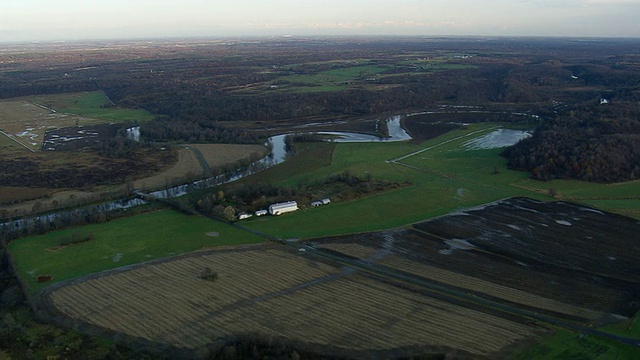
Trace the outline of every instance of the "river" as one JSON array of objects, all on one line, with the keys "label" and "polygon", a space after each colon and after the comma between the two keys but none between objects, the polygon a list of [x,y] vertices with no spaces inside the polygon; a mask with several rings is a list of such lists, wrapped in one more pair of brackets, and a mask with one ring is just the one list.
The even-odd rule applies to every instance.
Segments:
[{"label": "river", "polygon": [[[287,157],[285,139],[289,134],[280,134],[268,138],[266,145],[270,147],[271,151],[267,156],[243,169],[226,174],[151,192],[149,195],[158,198],[173,198],[182,196],[192,191],[205,189],[234,181],[253,174],[285,161]],[[125,209],[146,204],[146,201],[137,197],[128,199],[122,199],[105,203],[90,205],[70,210],[65,210],[12,220],[0,224],[0,229],[8,229],[12,231],[18,231],[33,226],[37,223],[52,222],[58,219],[67,219],[72,216],[83,216],[97,212],[106,212]],[[401,116],[394,116],[386,119],[389,137],[383,138],[368,134],[345,132],[315,132],[316,134],[332,136],[328,141],[341,142],[390,142],[411,140],[410,136],[401,125]],[[515,140],[520,136],[510,132],[503,132],[511,139]],[[137,130],[132,130],[129,135],[135,137]],[[499,142],[503,147],[513,143]],[[493,139],[494,143],[499,141]]]}]

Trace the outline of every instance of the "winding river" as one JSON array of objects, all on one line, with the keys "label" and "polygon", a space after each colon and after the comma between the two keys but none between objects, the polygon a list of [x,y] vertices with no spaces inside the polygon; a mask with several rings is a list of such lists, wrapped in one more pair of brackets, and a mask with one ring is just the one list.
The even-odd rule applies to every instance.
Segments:
[{"label": "winding river", "polygon": [[[173,198],[182,196],[192,191],[205,189],[234,181],[253,174],[285,161],[288,155],[286,150],[285,139],[289,134],[281,134],[268,138],[266,145],[270,147],[271,151],[267,156],[243,169],[226,174],[151,192],[148,194],[157,198]],[[148,203],[140,198],[134,198],[117,200],[106,203],[96,204],[70,210],[65,210],[12,220],[0,224],[0,229],[9,229],[9,231],[18,231],[33,226],[38,223],[52,222],[57,219],[66,220],[73,216],[84,216],[98,212],[107,212],[126,209]],[[374,135],[348,132],[313,132],[316,134],[332,136],[326,141],[343,142],[390,142],[411,140],[410,136],[401,125],[401,116],[394,116],[386,119],[389,137],[382,138]],[[519,136],[512,133],[508,133],[512,139],[519,139]],[[515,140],[511,143],[499,143],[503,146],[510,145],[518,140]]]}]

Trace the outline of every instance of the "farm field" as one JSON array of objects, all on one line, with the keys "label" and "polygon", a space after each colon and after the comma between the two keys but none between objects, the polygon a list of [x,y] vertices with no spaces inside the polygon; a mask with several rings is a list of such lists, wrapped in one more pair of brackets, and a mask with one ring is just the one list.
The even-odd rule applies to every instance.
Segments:
[{"label": "farm field", "polygon": [[[387,281],[383,281],[351,269],[278,245],[265,245],[208,251],[165,262],[157,263],[46,289],[35,297],[49,314],[64,314],[57,320],[100,333],[119,333],[149,342],[197,351],[206,345],[234,335],[253,333],[296,341],[358,354],[362,358],[404,347],[412,347],[426,353],[442,354],[457,353],[475,357],[495,354],[524,340],[537,338],[549,330],[541,326],[448,303]],[[198,276],[207,267],[218,273],[217,281],[205,281]]]},{"label": "farm field", "polygon": [[92,92],[88,93],[79,93],[36,96],[0,100],[0,129],[24,146],[34,151],[38,151],[44,140],[46,131],[53,129],[78,126],[87,126],[105,123],[131,121],[136,122],[150,120],[152,116],[146,111],[126,109],[114,107],[100,107],[110,101],[100,92]]},{"label": "farm field", "polygon": [[135,189],[142,190],[158,189],[168,185],[176,184],[184,181],[190,177],[194,177],[203,175],[204,171],[197,157],[192,150],[185,149],[181,149],[177,151],[178,158],[177,162],[165,170],[152,176],[133,181],[133,185]]},{"label": "farm field", "polygon": [[451,58],[442,57],[429,59],[417,59],[421,54],[414,54],[414,56],[407,56],[408,60],[394,59],[391,64],[379,63],[374,60],[363,59],[359,61],[330,61],[311,64],[300,64],[286,66],[278,70],[284,74],[273,81],[269,91],[276,92],[311,93],[316,92],[339,91],[356,88],[369,89],[389,88],[396,85],[378,84],[379,79],[401,76],[421,75],[438,72],[473,68],[475,66],[453,62]]},{"label": "farm field", "polygon": [[563,202],[545,203],[529,199],[514,198],[474,209],[469,209],[431,220],[415,224],[410,228],[373,233],[315,240],[307,244],[409,273],[470,292],[487,296],[559,316],[597,325],[620,321],[626,317],[631,317],[640,309],[636,300],[640,287],[636,260],[640,251],[635,243],[640,224],[635,220]]},{"label": "farm field", "polygon": [[[46,234],[15,240],[8,245],[8,250],[12,256],[20,276],[26,284],[30,293],[53,283],[105,270],[148,261],[217,246],[256,243],[263,242],[262,238],[255,235],[207,218],[186,215],[174,211],[164,210],[116,220],[107,223],[97,224],[51,232]],[[73,236],[92,237],[88,241],[66,244]],[[53,280],[40,283],[35,280],[39,276],[51,276]]]},{"label": "farm field", "polygon": [[209,167],[214,168],[237,162],[241,160],[255,158],[261,158],[267,154],[267,149],[261,145],[220,144],[191,144],[188,146],[198,149],[207,163]]},{"label": "farm field", "polygon": [[[527,173],[508,169],[504,158],[499,156],[501,149],[470,149],[466,144],[470,141],[492,133],[500,128],[500,124],[482,123],[449,132],[420,144],[402,142],[394,143],[344,143],[336,144],[329,163],[319,164],[313,168],[287,166],[286,162],[268,170],[265,174],[271,181],[284,186],[295,186],[308,184],[345,171],[358,176],[370,175],[374,177],[399,182],[409,182],[412,186],[377,194],[346,203],[333,203],[331,206],[293,213],[283,217],[264,219],[253,219],[245,223],[248,227],[284,238],[310,238],[399,227],[451,212],[514,196],[524,196],[540,200],[566,199],[575,202],[588,204],[597,198],[605,210],[639,218],[638,203],[640,199],[640,181],[613,185],[557,180],[545,183],[531,180]],[[261,181],[262,173],[244,181]],[[550,189],[559,189],[555,198],[550,195]],[[308,162],[315,163],[319,162],[309,153]],[[307,154],[299,154],[301,164]]]},{"label": "farm field", "polygon": [[137,123],[154,119],[153,115],[145,110],[124,108],[114,106],[104,93],[99,91],[88,92],[33,96],[27,98],[28,100],[55,110],[60,112],[78,115],[87,118],[103,120],[101,122],[117,123],[128,122]]},{"label": "farm field", "polygon": [[35,151],[39,150],[44,138],[45,132],[50,129],[56,128],[76,126],[80,124],[85,125],[93,125],[101,121],[83,118],[77,115],[72,115],[54,112],[50,110],[37,105],[28,100],[10,99],[12,100],[0,100],[0,129],[11,136],[15,140],[30,150]]}]

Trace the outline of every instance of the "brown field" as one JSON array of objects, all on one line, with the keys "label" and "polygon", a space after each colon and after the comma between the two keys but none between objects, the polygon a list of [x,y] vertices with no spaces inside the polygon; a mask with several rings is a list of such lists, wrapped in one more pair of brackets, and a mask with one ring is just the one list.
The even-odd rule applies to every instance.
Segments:
[{"label": "brown field", "polygon": [[14,139],[12,135],[7,134],[0,132],[0,152],[4,154],[8,154],[23,153],[32,149],[26,147],[21,143]]},{"label": "brown field", "polygon": [[167,185],[176,184],[190,177],[194,177],[203,175],[204,171],[201,165],[193,151],[186,149],[180,149],[178,152],[178,161],[167,169],[159,173],[152,176],[134,181],[133,184],[135,189],[145,190],[162,188]]},{"label": "brown field", "polygon": [[0,205],[5,204],[10,204],[16,202],[20,202],[29,200],[33,199],[37,199],[49,195],[52,191],[52,189],[42,188],[14,187],[0,187]]},{"label": "brown field", "polygon": [[[548,330],[536,325],[450,303],[403,286],[381,280],[347,267],[341,267],[280,245],[269,244],[257,246],[212,251],[97,277],[48,290],[36,297],[53,306],[50,313],[60,313],[74,322],[156,343],[197,350],[208,344],[235,335],[254,333],[285,338],[309,344],[361,351],[376,351],[413,346],[431,346],[483,356],[489,356],[532,336],[537,336]],[[218,280],[213,282],[200,279],[199,275],[206,266],[219,274]]]},{"label": "brown field", "polygon": [[250,158],[253,154],[257,154],[261,157],[267,154],[267,150],[265,146],[257,145],[221,144],[194,144],[189,146],[199,150],[210,167],[213,168],[236,162],[240,160]]},{"label": "brown field", "polygon": [[[178,162],[167,169],[153,176],[137,180],[133,183],[135,188],[145,190],[162,188],[168,184],[176,184],[186,180],[204,175],[204,170],[195,152],[187,148],[178,150]],[[213,168],[235,163],[244,159],[249,159],[252,155],[257,153],[262,155],[266,153],[266,147],[257,145],[222,144],[194,144],[189,147],[198,149],[209,166]]]},{"label": "brown field", "polygon": [[0,130],[12,136],[12,138],[32,150],[39,150],[43,140],[46,129],[66,127],[81,125],[88,125],[97,123],[98,121],[75,115],[60,113],[51,110],[37,105],[26,98],[21,99],[5,100],[0,101]]},{"label": "brown field", "polygon": [[441,283],[478,293],[505,300],[522,305],[529,306],[575,317],[597,321],[606,315],[602,312],[596,311],[578,306],[564,303],[527,292],[494,283],[425,264],[418,261],[412,260],[367,246],[352,243],[348,244],[329,243],[321,246],[328,249],[361,259],[375,259],[376,263],[413,274]]}]

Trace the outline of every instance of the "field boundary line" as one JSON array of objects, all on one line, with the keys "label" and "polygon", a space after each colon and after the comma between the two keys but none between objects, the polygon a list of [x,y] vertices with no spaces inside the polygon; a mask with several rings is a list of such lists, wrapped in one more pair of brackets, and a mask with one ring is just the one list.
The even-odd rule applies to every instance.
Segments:
[{"label": "field boundary line", "polygon": [[368,263],[360,259],[354,260],[345,258],[344,256],[335,255],[314,247],[306,246],[306,250],[311,250],[310,253],[317,256],[324,257],[353,268],[364,272],[376,275],[396,281],[408,283],[428,290],[433,291],[453,299],[457,299],[478,305],[518,316],[525,319],[531,319],[554,326],[562,327],[571,330],[576,331],[582,334],[588,334],[636,347],[640,347],[640,340],[611,333],[568,321],[558,317],[543,314],[536,311],[529,310],[516,305],[512,305],[474,294],[452,288],[447,287],[420,276],[375,263]]},{"label": "field boundary line", "polygon": [[5,136],[11,140],[12,140],[28,150],[34,153],[37,151],[28,146],[24,144],[17,139],[12,135],[0,130],[0,133]]},{"label": "field boundary line", "polygon": [[187,145],[186,144],[185,148],[192,151],[196,156],[199,161],[202,168],[206,175],[211,173],[211,169],[208,163],[202,153],[198,148]]}]

